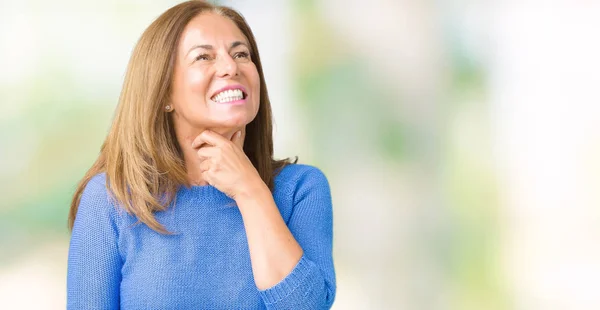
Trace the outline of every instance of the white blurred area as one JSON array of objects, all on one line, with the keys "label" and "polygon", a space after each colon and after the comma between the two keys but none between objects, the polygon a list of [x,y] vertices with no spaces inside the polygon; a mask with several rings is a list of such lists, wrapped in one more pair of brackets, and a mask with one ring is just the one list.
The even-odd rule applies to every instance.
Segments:
[{"label": "white blurred area", "polygon": [[501,182],[503,213],[503,258],[516,309],[600,309],[600,65],[600,4],[596,1],[562,1],[550,4],[544,1],[530,1],[522,3],[515,2],[494,6],[491,17],[492,43],[490,56],[492,104],[491,116],[494,128],[494,153]]},{"label": "white blurred area", "polygon": [[[596,1],[457,1],[380,0],[362,1],[320,0],[314,4],[328,27],[364,61],[369,75],[402,100],[386,102],[399,121],[414,124],[423,134],[424,143],[438,144],[450,140],[477,162],[489,166],[497,180],[498,240],[495,275],[504,301],[495,308],[473,302],[469,309],[506,309],[525,310],[600,309],[600,34],[600,3]],[[478,291],[464,292],[443,265],[445,258],[430,245],[453,226],[443,194],[445,185],[439,181],[443,163],[435,146],[419,162],[390,166],[372,150],[358,148],[354,152],[336,155],[337,161],[326,170],[334,193],[335,253],[338,293],[333,309],[457,309],[454,295],[465,294],[479,300]],[[29,80],[39,72],[65,63],[76,78],[78,91],[92,97],[101,93],[116,100],[130,51],[147,24],[177,1],[33,1],[1,0],[0,5],[0,85],[2,89],[0,123],[27,117],[28,109],[24,104]],[[320,150],[314,148],[303,126],[310,121],[300,110],[293,84],[294,49],[299,41],[294,2],[290,0],[222,1],[243,12],[257,38],[275,117],[275,148],[277,157],[297,156],[308,164]],[[26,256],[0,266],[0,309],[64,309],[67,240],[31,250]],[[472,56],[482,63],[486,73],[486,94],[473,110],[447,114],[445,94],[449,86],[446,32],[450,24]],[[0,181],[7,180],[29,162],[27,155],[0,150]],[[13,141],[7,133],[0,133],[0,143],[25,150],[38,140]],[[335,129],[343,133],[353,132],[351,127]],[[107,102],[111,111],[116,102]]]}]

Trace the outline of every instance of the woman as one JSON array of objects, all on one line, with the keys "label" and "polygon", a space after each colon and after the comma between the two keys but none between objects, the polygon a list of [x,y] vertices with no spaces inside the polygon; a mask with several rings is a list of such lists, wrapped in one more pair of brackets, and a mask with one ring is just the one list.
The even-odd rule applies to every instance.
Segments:
[{"label": "woman", "polygon": [[132,54],[114,120],[99,157],[78,186],[70,210],[69,223],[72,233],[68,261],[67,296],[69,309],[329,309],[333,303],[336,289],[332,252],[332,207],[328,181],[321,171],[312,166],[273,160],[271,111],[259,55],[253,34],[243,18],[234,10],[198,1],[189,1],[169,9],[148,27],[141,37]]}]

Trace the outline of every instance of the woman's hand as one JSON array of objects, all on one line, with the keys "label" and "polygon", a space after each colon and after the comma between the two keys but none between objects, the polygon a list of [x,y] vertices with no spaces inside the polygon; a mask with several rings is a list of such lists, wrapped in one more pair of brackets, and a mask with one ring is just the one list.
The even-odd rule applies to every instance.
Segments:
[{"label": "woman's hand", "polygon": [[241,193],[249,193],[253,187],[264,183],[253,165],[246,155],[243,150],[243,140],[241,131],[236,132],[230,141],[221,135],[212,131],[206,130],[196,137],[192,143],[192,147],[197,150],[198,157],[202,160],[200,168],[203,179],[210,184],[233,199],[235,199]]}]

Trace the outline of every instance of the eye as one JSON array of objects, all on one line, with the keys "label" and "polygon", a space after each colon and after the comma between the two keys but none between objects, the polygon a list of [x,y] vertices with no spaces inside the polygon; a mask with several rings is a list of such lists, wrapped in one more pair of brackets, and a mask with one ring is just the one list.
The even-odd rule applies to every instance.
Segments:
[{"label": "eye", "polygon": [[195,59],[197,61],[205,60],[209,60],[211,59],[210,55],[206,54],[202,54],[198,55]]},{"label": "eye", "polygon": [[248,56],[250,56],[248,52],[239,52],[234,54],[234,59],[246,59],[250,57]]}]

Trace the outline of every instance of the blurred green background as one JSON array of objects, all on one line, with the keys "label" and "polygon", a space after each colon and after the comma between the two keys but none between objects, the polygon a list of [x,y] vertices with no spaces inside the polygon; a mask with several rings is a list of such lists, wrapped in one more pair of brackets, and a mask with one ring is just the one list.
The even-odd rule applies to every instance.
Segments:
[{"label": "blurred green background", "polygon": [[[299,156],[300,162],[319,166],[330,179],[334,205],[334,254],[339,290],[334,309],[596,309],[600,307],[600,190],[600,74],[599,3],[590,2],[540,2],[438,1],[240,0],[218,2],[236,8],[246,17],[258,41],[275,118],[275,152],[278,157]],[[4,0],[0,1],[0,297],[1,309],[60,309],[65,307],[66,264],[69,236],[66,226],[70,199],[77,182],[94,161],[111,122],[130,52],[142,32],[158,15],[179,1],[145,1]]]}]

